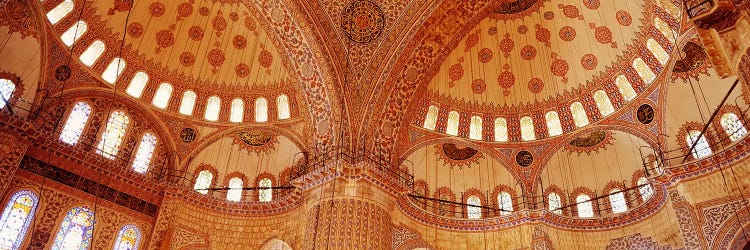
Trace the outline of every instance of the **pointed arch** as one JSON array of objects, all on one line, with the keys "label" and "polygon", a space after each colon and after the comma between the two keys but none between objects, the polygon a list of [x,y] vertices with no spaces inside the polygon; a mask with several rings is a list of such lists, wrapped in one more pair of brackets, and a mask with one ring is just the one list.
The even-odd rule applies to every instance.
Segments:
[{"label": "pointed arch", "polygon": [[497,200],[498,198],[498,205],[500,210],[501,208],[500,214],[503,215],[509,215],[513,210],[514,212],[513,203],[512,197],[509,192],[503,191],[498,194]]},{"label": "pointed arch", "polygon": [[624,75],[618,75],[616,78],[615,83],[619,91],[623,97],[626,101],[630,101],[634,99],[637,95],[630,82]]},{"label": "pointed arch", "polygon": [[561,211],[562,204],[560,196],[557,193],[553,192],[548,194],[547,199],[548,206],[548,210],[556,214],[561,215],[562,213],[562,209]]},{"label": "pointed arch", "polygon": [[255,121],[260,123],[264,123],[268,121],[268,103],[266,99],[262,97],[259,98],[255,100]]},{"label": "pointed arch", "polygon": [[244,102],[243,100],[239,98],[235,98],[231,103],[230,118],[230,122],[239,123],[243,122],[244,116]]},{"label": "pointed arch", "polygon": [[467,205],[466,212],[467,210],[467,218],[472,219],[480,219],[482,216],[482,210],[480,206],[482,206],[480,197],[476,196],[477,195],[473,195],[469,197],[468,197],[466,201]]},{"label": "pointed arch", "polygon": [[169,101],[171,97],[173,89],[172,85],[169,83],[165,82],[160,84],[156,91],[152,101],[152,104],[157,107],[161,109],[165,109],[168,107]]},{"label": "pointed arch", "polygon": [[456,111],[450,111],[448,115],[448,119],[446,127],[445,133],[450,135],[457,136],[458,134],[459,127],[460,121],[460,114]]},{"label": "pointed arch", "polygon": [[221,107],[221,99],[217,96],[212,96],[208,98],[206,105],[206,109],[204,115],[204,119],[208,120],[209,121],[218,121],[220,111]]},{"label": "pointed arch", "polygon": [[561,135],[563,131],[562,130],[561,124],[560,122],[558,113],[554,111],[550,111],[545,114],[545,117],[548,130],[548,132],[550,137]]},{"label": "pointed arch", "polygon": [[508,140],[507,120],[503,118],[499,117],[495,119],[494,124],[494,137],[495,141],[500,142],[507,142]]},{"label": "pointed arch", "polygon": [[435,130],[439,111],[438,107],[434,105],[430,105],[427,112],[423,126],[425,129],[434,130]]},{"label": "pointed arch", "polygon": [[572,115],[574,123],[578,128],[583,127],[589,124],[590,122],[586,113],[586,111],[582,103],[580,102],[575,102],[571,104],[570,108]]},{"label": "pointed arch", "polygon": [[86,32],[88,28],[87,22],[83,21],[78,21],[63,33],[60,37],[60,38],[64,44],[68,47],[70,47],[82,37]]},{"label": "pointed arch", "polygon": [[183,93],[180,106],[179,111],[181,114],[191,116],[193,113],[197,97],[196,93],[190,90],[188,90]]},{"label": "pointed arch", "polygon": [[739,116],[732,112],[724,113],[720,119],[720,123],[723,129],[730,139],[733,142],[738,140],[745,136],[748,132],[746,128],[740,119]]},{"label": "pointed arch", "polygon": [[535,131],[534,130],[534,126],[532,118],[528,116],[525,116],[520,119],[521,137],[522,141],[531,141],[536,139]]},{"label": "pointed arch", "polygon": [[615,110],[613,106],[609,97],[605,91],[601,90],[598,90],[594,92],[594,100],[602,116],[605,117],[613,113]]},{"label": "pointed arch", "polygon": [[76,103],[73,107],[64,125],[60,134],[59,139],[63,142],[70,145],[76,145],[80,139],[80,138],[87,123],[92,110],[88,103],[80,101]]},{"label": "pointed arch", "polygon": [[469,131],[469,138],[475,140],[482,140],[482,126],[483,126],[482,122],[482,118],[479,116],[472,116]]},{"label": "pointed arch", "polygon": [[632,64],[632,67],[636,70],[637,74],[641,77],[646,84],[649,85],[656,79],[656,75],[644,60],[640,58],[635,58]]},{"label": "pointed arch", "polygon": [[126,65],[125,61],[121,58],[114,58],[111,62],[105,69],[101,76],[103,80],[111,84],[114,84],[119,78],[124,70],[126,66]]},{"label": "pointed arch", "polygon": [[142,235],[140,230],[137,226],[132,224],[129,224],[122,227],[119,231],[115,243],[113,250],[138,250],[141,240]]},{"label": "pointed arch", "polygon": [[612,212],[616,214],[625,212],[628,210],[628,206],[626,201],[624,192],[617,188],[610,190],[609,199],[610,203]]},{"label": "pointed arch", "polygon": [[94,214],[87,206],[72,208],[64,218],[56,235],[52,248],[52,250],[83,249],[89,249],[91,242],[93,230],[94,220],[95,219]]},{"label": "pointed arch", "polygon": [[142,137],[137,150],[133,163],[133,168],[135,172],[141,173],[145,173],[147,172],[154,152],[156,147],[157,139],[154,135],[150,133],[145,133]]},{"label": "pointed arch", "polygon": [[85,65],[91,67],[100,57],[106,49],[106,45],[100,40],[96,40],[89,45],[81,54],[78,59]]},{"label": "pointed arch", "polygon": [[119,151],[119,148],[124,140],[125,134],[130,122],[129,116],[124,111],[113,111],[110,115],[104,132],[97,147],[97,152],[106,158],[110,159],[114,159],[117,155]]},{"label": "pointed arch", "polygon": [[20,190],[13,194],[6,205],[0,218],[0,249],[11,249],[16,250],[20,248],[25,238],[32,220],[34,219],[35,214],[39,199],[35,193],[29,190]]},{"label": "pointed arch", "polygon": [[271,202],[273,198],[273,193],[272,184],[273,186],[271,179],[267,178],[264,178],[259,181],[258,180],[259,194],[259,201],[262,202]]},{"label": "pointed arch", "polygon": [[643,201],[646,201],[653,196],[654,192],[651,185],[646,177],[641,177],[637,180],[637,184],[639,187],[639,192]]},{"label": "pointed arch", "polygon": [[695,159],[701,159],[711,155],[712,154],[712,150],[709,143],[705,136],[706,135],[701,135],[701,131],[697,130],[692,130],[687,133],[686,139],[688,147],[691,147],[697,140],[697,142],[691,153]]},{"label": "pointed arch", "polygon": [[140,98],[145,87],[148,82],[149,78],[148,74],[142,71],[140,71],[135,74],[130,82],[130,83],[126,90],[126,93],[135,98]]},{"label": "pointed arch", "polygon": [[2,78],[1,80],[0,78],[0,109],[4,108],[6,105],[6,103],[10,101],[16,88],[16,87],[15,83],[11,80]]},{"label": "pointed arch", "polygon": [[588,218],[593,217],[594,213],[593,212],[593,208],[592,204],[591,199],[588,195],[584,194],[581,194],[576,197],[577,208],[578,212],[578,216],[582,218]]},{"label": "pointed arch", "polygon": [[232,201],[238,202],[241,201],[242,197],[243,180],[239,177],[235,177],[231,179],[230,178],[228,185],[229,190],[227,192],[227,200]]},{"label": "pointed arch", "polygon": [[204,170],[200,171],[196,178],[194,186],[194,190],[199,193],[204,194],[204,195],[208,193],[208,189],[211,185],[213,178],[213,173],[209,170]]},{"label": "pointed arch", "polygon": [[290,110],[289,100],[287,96],[288,95],[282,94],[277,97],[277,115],[279,120],[283,120],[288,119],[291,117]]}]

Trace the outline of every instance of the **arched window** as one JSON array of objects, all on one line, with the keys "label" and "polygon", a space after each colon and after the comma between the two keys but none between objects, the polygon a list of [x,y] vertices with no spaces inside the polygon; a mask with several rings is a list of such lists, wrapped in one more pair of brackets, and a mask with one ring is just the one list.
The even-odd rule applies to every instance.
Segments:
[{"label": "arched window", "polygon": [[681,18],[682,13],[681,8],[677,6],[670,0],[661,0],[660,2],[660,6],[670,15],[674,18],[678,20]]},{"label": "arched window", "polygon": [[14,83],[11,80],[7,79],[0,79],[0,109],[4,108],[5,107],[7,102],[11,99],[14,91],[16,87]]},{"label": "arched window", "polygon": [[453,135],[455,136],[458,135],[458,131],[460,116],[458,112],[456,111],[450,111],[448,115],[448,119],[446,127],[446,134]]},{"label": "arched window", "polygon": [[149,76],[144,72],[140,71],[135,74],[126,90],[126,94],[127,93],[133,97],[138,98],[140,98],[145,87],[148,82],[149,78]]},{"label": "arched window", "polygon": [[38,202],[38,196],[29,190],[22,190],[13,194],[4,209],[2,215],[0,218],[0,249],[19,249],[24,240],[30,224],[34,217]]},{"label": "arched window", "polygon": [[467,200],[467,209],[466,207],[467,213],[467,218],[472,219],[478,219],[482,217],[481,200],[478,196],[470,196]]},{"label": "arched window", "polygon": [[729,137],[731,141],[736,141],[738,140],[747,134],[747,130],[737,115],[733,113],[726,113],[722,115],[720,121],[721,125],[725,132]]},{"label": "arched window", "polygon": [[209,190],[207,190],[210,186],[212,182],[213,174],[208,170],[203,170],[201,171],[200,171],[196,179],[194,186],[194,190],[202,194],[207,194]]},{"label": "arched window", "polygon": [[125,68],[126,64],[124,60],[120,58],[116,58],[112,60],[112,61],[106,68],[102,74],[102,78],[107,82],[111,84],[115,83]]},{"label": "arched window", "polygon": [[641,177],[637,180],[637,184],[639,187],[639,191],[641,195],[642,200],[645,201],[652,197],[654,193],[652,188],[647,178],[645,177]]},{"label": "arched window", "polygon": [[521,137],[523,141],[531,141],[536,139],[535,136],[534,126],[533,121],[531,117],[525,116],[520,119]]},{"label": "arched window", "polygon": [[514,211],[513,207],[513,203],[511,195],[507,192],[502,192],[501,191],[497,198],[498,200],[499,208],[501,209],[500,214],[503,215],[507,215]]},{"label": "arched window", "polygon": [[268,120],[268,106],[267,101],[265,98],[261,97],[262,98],[258,98],[255,102],[255,121],[260,123],[269,121]]},{"label": "arched window", "polygon": [[105,131],[103,134],[97,147],[97,152],[107,158],[112,159],[116,156],[119,150],[119,146],[122,144],[125,134],[127,128],[129,124],[129,118],[124,112],[120,111],[114,111],[110,116],[107,123]]},{"label": "arched window", "polygon": [[471,118],[469,138],[472,139],[477,140],[481,140],[482,138],[482,118],[478,116],[472,116]]},{"label": "arched window", "polygon": [[507,142],[508,140],[508,136],[507,123],[506,119],[502,118],[496,118],[494,121],[494,133],[495,141],[502,142]]},{"label": "arched window", "polygon": [[238,202],[240,201],[242,197],[243,181],[240,177],[235,177],[229,180],[228,186],[229,190],[227,192],[227,200],[232,201]]},{"label": "arched window", "polygon": [[550,111],[545,114],[545,117],[548,130],[549,136],[557,136],[562,134],[562,129],[558,113],[554,111]]},{"label": "arched window", "polygon": [[697,130],[692,130],[688,132],[686,139],[688,143],[688,150],[692,145],[693,143],[697,142],[695,146],[691,152],[694,158],[699,159],[706,157],[712,154],[712,150],[705,136],[706,135],[701,135],[701,132]]},{"label": "arched window", "polygon": [[657,18],[654,19],[654,23],[657,29],[658,30],[666,37],[669,42],[673,43],[676,39],[676,34],[672,28],[665,22],[661,19],[657,17]]},{"label": "arched window", "polygon": [[157,139],[154,135],[150,133],[146,133],[142,138],[138,147],[133,164],[133,168],[136,172],[140,173],[144,173],[147,171],[157,143]]},{"label": "arched window", "polygon": [[562,210],[560,209],[562,206],[561,199],[559,195],[553,192],[548,195],[548,209],[554,213],[560,215],[562,214]]},{"label": "arched window", "polygon": [[206,120],[213,121],[217,121],[218,119],[221,106],[221,99],[216,96],[212,96],[208,98],[205,112],[204,117]]},{"label": "arched window", "polygon": [[578,216],[582,218],[586,218],[593,217],[593,208],[592,203],[589,196],[585,194],[580,194],[576,199],[578,214]]},{"label": "arched window", "polygon": [[436,124],[439,112],[438,106],[430,105],[427,112],[423,126],[425,128],[430,130],[434,130],[436,128]]},{"label": "arched window", "polygon": [[633,67],[641,78],[643,79],[646,84],[651,84],[656,78],[656,76],[649,66],[640,58],[636,58],[633,62]]},{"label": "arched window", "polygon": [[259,181],[258,185],[259,189],[259,201],[264,202],[271,202],[272,200],[272,193],[273,193],[271,180],[267,178],[264,178]]},{"label": "arched window", "polygon": [[282,94],[277,97],[277,115],[279,120],[289,119],[290,117],[290,109],[288,97],[286,95]]},{"label": "arched window", "polygon": [[79,57],[80,61],[85,65],[91,67],[99,58],[102,55],[106,48],[105,44],[100,40],[95,40],[97,41],[92,42],[87,48]]},{"label": "arched window", "polygon": [[610,191],[609,198],[610,201],[612,212],[616,214],[624,212],[628,209],[625,197],[623,191],[622,193],[620,189],[613,189]]},{"label": "arched window", "polygon": [[54,243],[51,249],[55,250],[89,249],[93,232],[94,218],[94,213],[87,207],[77,207],[70,210],[65,217],[55,238]]},{"label": "arched window", "polygon": [[50,23],[53,25],[57,23],[66,16],[73,10],[74,6],[74,4],[72,0],[64,0],[59,4],[47,13],[46,15]]},{"label": "arched window", "polygon": [[585,126],[589,124],[589,120],[583,105],[579,102],[575,102],[571,104],[570,108],[573,118],[573,120],[576,126],[580,128]]},{"label": "arched window", "polygon": [[624,75],[618,75],[616,78],[615,82],[617,87],[619,91],[623,96],[623,97],[626,101],[630,101],[634,99],[637,95],[630,82]]},{"label": "arched window", "polygon": [[73,45],[76,41],[78,41],[87,30],[88,27],[86,22],[82,21],[78,21],[77,23],[72,26],[62,34],[60,38],[65,45],[69,47]]},{"label": "arched window", "polygon": [[[162,109],[166,109],[167,107],[172,94],[173,88],[171,84],[165,82],[165,83],[160,84],[160,85],[156,91],[152,101],[152,104],[157,107]],[[192,113],[192,108],[191,110],[191,115]]]},{"label": "arched window", "polygon": [[197,96],[195,92],[194,92],[190,90],[184,92],[181,100],[181,104],[179,110],[180,113],[186,115],[192,115],[196,101]]},{"label": "arched window", "polygon": [[664,48],[656,41],[651,38],[647,40],[647,48],[655,57],[660,63],[661,65],[665,65],[668,61],[670,56],[668,52],[666,52]]},{"label": "arched window", "polygon": [[59,139],[63,142],[72,145],[76,145],[80,138],[82,134],[84,128],[86,124],[91,113],[91,108],[87,103],[83,102],[77,102],[73,107],[64,126],[63,127]]},{"label": "arched window", "polygon": [[232,101],[231,105],[230,116],[230,121],[232,122],[239,123],[243,121],[244,115],[244,102],[241,98],[237,98]]},{"label": "arched window", "polygon": [[602,90],[598,90],[594,92],[594,100],[602,116],[607,116],[613,113],[614,112],[614,108],[606,92]]},{"label": "arched window", "polygon": [[130,224],[131,225],[126,225],[121,228],[118,234],[113,250],[137,250],[139,247],[141,239],[141,231],[137,226]]}]

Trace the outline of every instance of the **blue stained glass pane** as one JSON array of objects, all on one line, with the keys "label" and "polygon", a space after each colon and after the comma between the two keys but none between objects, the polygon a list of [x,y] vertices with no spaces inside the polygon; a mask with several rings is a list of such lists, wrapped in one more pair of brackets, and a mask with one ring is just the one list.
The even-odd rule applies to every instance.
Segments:
[{"label": "blue stained glass pane", "polygon": [[13,195],[6,206],[0,219],[0,249],[19,249],[24,239],[30,224],[33,219],[38,202],[38,197],[32,192],[28,190],[22,190]]},{"label": "blue stained glass pane", "polygon": [[51,249],[54,250],[85,250],[89,248],[91,241],[94,222],[94,213],[89,208],[84,206],[85,207],[77,207],[70,210],[64,219],[57,234],[53,245]]}]

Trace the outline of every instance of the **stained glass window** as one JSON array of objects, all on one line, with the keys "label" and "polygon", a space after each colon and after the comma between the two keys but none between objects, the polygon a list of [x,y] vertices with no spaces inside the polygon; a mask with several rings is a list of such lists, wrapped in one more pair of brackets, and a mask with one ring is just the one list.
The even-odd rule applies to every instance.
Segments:
[{"label": "stained glass window", "polygon": [[120,111],[114,111],[110,116],[107,123],[105,131],[102,135],[101,139],[97,147],[97,152],[107,158],[112,159],[117,155],[119,148],[123,141],[125,134],[127,128],[129,124],[129,118],[124,112]]},{"label": "stained glass window", "polygon": [[554,136],[561,135],[562,133],[562,129],[558,113],[554,111],[550,111],[545,114],[545,117],[548,130],[549,136]]},{"label": "stained glass window", "polygon": [[[161,83],[157,90],[156,91],[152,101],[152,104],[157,107],[163,109],[167,108],[170,99],[172,94],[173,88],[171,84],[164,82],[166,83]],[[190,113],[191,115],[192,113],[192,108]]]},{"label": "stained glass window", "polygon": [[0,109],[4,108],[8,100],[9,101],[12,97],[13,93],[16,87],[15,85],[11,80],[7,79],[0,79]]},{"label": "stained glass window", "polygon": [[472,116],[471,118],[469,138],[472,139],[477,140],[481,140],[482,138],[482,118],[478,116]]},{"label": "stained glass window", "polygon": [[149,76],[144,72],[140,71],[135,74],[130,82],[129,86],[127,87],[126,92],[127,93],[133,97],[138,98],[140,98],[145,87],[148,82],[149,78]]},{"label": "stained glass window", "polygon": [[15,250],[20,249],[30,224],[34,217],[38,202],[38,197],[32,192],[28,190],[21,190],[12,195],[6,206],[0,219],[0,249],[10,249]]},{"label": "stained glass window", "polygon": [[673,0],[661,0],[660,3],[661,7],[670,15],[678,21],[681,17],[681,12],[682,14],[681,8],[676,5],[671,1]]},{"label": "stained glass window", "polygon": [[520,119],[521,137],[522,141],[531,141],[536,139],[535,136],[534,126],[533,121],[531,117],[525,116]]},{"label": "stained glass window", "polygon": [[548,195],[548,209],[554,213],[560,215],[562,214],[562,210],[560,209],[562,206],[561,199],[559,195],[553,192]]},{"label": "stained glass window", "polygon": [[646,84],[651,84],[656,78],[656,76],[649,66],[640,58],[636,58],[633,62],[633,67],[641,78],[643,79]]},{"label": "stained glass window", "polygon": [[217,121],[218,119],[220,110],[221,102],[220,98],[216,96],[212,96],[208,98],[205,112],[204,117],[206,120],[213,121]]},{"label": "stained glass window", "polygon": [[124,60],[120,58],[116,58],[112,60],[112,61],[105,69],[101,76],[107,82],[112,84],[115,83],[122,73],[125,68],[126,64]]},{"label": "stained glass window", "polygon": [[512,198],[510,194],[507,192],[500,192],[500,193],[497,198],[498,200],[499,208],[501,209],[500,214],[503,215],[507,215],[514,211]]},{"label": "stained glass window", "polygon": [[181,100],[181,104],[179,110],[180,113],[186,115],[192,115],[196,101],[197,96],[195,92],[189,90],[184,92]]},{"label": "stained glass window", "polygon": [[507,142],[508,141],[508,137],[507,122],[504,118],[496,118],[494,122],[494,133],[495,141],[503,142]]},{"label": "stained glass window", "polygon": [[80,61],[85,65],[91,67],[99,58],[102,55],[106,48],[105,44],[100,40],[95,40],[97,41],[92,42],[87,48],[79,57]]},{"label": "stained glass window", "polygon": [[611,204],[612,212],[616,214],[624,212],[628,209],[625,197],[623,191],[622,193],[620,189],[612,189],[610,192],[609,199]]},{"label": "stained glass window", "polygon": [[241,99],[237,98],[232,101],[231,105],[230,116],[230,121],[232,122],[239,123],[243,121],[244,115],[244,101]]},{"label": "stained glass window", "polygon": [[602,116],[607,116],[613,113],[614,112],[614,108],[606,92],[602,90],[598,90],[594,92],[594,100]]},{"label": "stained glass window", "polygon": [[277,97],[277,104],[278,120],[282,120],[290,118],[290,109],[288,97],[286,95],[282,94]]},{"label": "stained glass window", "polygon": [[437,118],[438,118],[439,110],[437,106],[431,105],[430,105],[427,112],[423,126],[425,128],[431,130],[435,130],[436,126]]},{"label": "stained glass window", "polygon": [[261,97],[262,98],[258,98],[255,102],[255,121],[258,122],[267,122],[268,120],[268,104],[266,99]]},{"label": "stained glass window", "polygon": [[115,245],[114,244],[113,250],[137,250],[140,244],[141,238],[141,233],[140,229],[136,226],[131,224],[132,225],[126,225],[121,228],[118,234]]},{"label": "stained glass window", "polygon": [[701,132],[697,130],[692,130],[688,132],[686,139],[688,143],[688,149],[691,147],[693,143],[697,142],[695,146],[691,152],[694,158],[699,159],[706,157],[712,154],[712,150],[705,136],[700,134]]},{"label": "stained glass window", "polygon": [[146,133],[142,138],[138,147],[135,158],[133,164],[133,168],[136,172],[140,173],[144,173],[147,171],[157,143],[157,139],[154,135],[150,133]]},{"label": "stained glass window", "polygon": [[573,102],[570,107],[573,118],[574,123],[578,128],[583,127],[589,124],[589,120],[583,105],[579,102]]},{"label": "stained glass window", "polygon": [[648,49],[655,57],[660,63],[661,65],[665,65],[668,61],[670,56],[669,55],[666,51],[658,42],[653,39],[648,39],[647,42],[647,47]]},{"label": "stained glass window", "polygon": [[654,193],[652,188],[647,178],[643,177],[641,177],[637,180],[637,184],[639,187],[639,191],[641,195],[643,201],[645,201],[652,197]]},{"label": "stained glass window", "polygon": [[747,130],[737,115],[733,113],[726,113],[722,115],[722,116],[720,121],[721,125],[725,131],[725,132],[729,137],[731,141],[736,141],[740,139],[747,134]]},{"label": "stained glass window", "polygon": [[272,183],[270,179],[266,178],[263,179],[258,182],[259,192],[259,201],[264,202],[268,202],[272,201],[272,191],[273,193],[272,187]]},{"label": "stained glass window", "polygon": [[46,15],[50,23],[53,25],[57,23],[66,16],[73,10],[74,6],[74,4],[72,0],[64,0],[59,4],[47,13]]},{"label": "stained glass window", "polygon": [[64,44],[69,47],[73,45],[76,41],[78,41],[87,30],[88,27],[86,22],[82,21],[79,21],[73,25],[61,35],[61,39]]},{"label": "stained glass window", "polygon": [[634,99],[637,95],[630,82],[626,77],[622,75],[618,75],[615,82],[618,89],[623,96],[626,101],[630,101]]},{"label": "stained glass window", "polygon": [[472,219],[478,219],[482,217],[482,210],[480,206],[481,206],[481,200],[479,197],[475,196],[470,196],[466,201],[468,205],[467,208],[467,218]]},{"label": "stained glass window", "polygon": [[242,179],[238,177],[235,177],[229,180],[228,186],[229,190],[227,192],[227,200],[236,202],[240,201],[242,197],[242,193],[243,183]]},{"label": "stained glass window", "polygon": [[657,18],[654,19],[654,23],[658,31],[659,30],[672,44],[676,39],[676,34],[672,28],[665,22],[661,19],[657,17]]},{"label": "stained glass window", "polygon": [[93,232],[94,218],[94,213],[89,208],[84,206],[71,209],[65,217],[55,238],[54,243],[51,249],[54,250],[85,250],[89,249]]},{"label": "stained glass window", "polygon": [[446,134],[453,135],[458,135],[458,131],[460,115],[457,111],[450,111],[448,115],[448,119],[446,127]]},{"label": "stained glass window", "polygon": [[213,174],[208,170],[203,170],[201,171],[200,171],[196,179],[194,186],[194,190],[202,194],[207,194],[209,190],[207,190],[210,186],[212,182]]},{"label": "stained glass window", "polygon": [[72,145],[76,145],[81,137],[82,133],[91,113],[91,108],[87,103],[83,102],[77,102],[73,107],[64,126],[63,127],[59,139],[63,142]]},{"label": "stained glass window", "polygon": [[578,214],[579,217],[586,218],[593,217],[593,208],[592,203],[589,196],[584,194],[580,194],[576,199]]}]

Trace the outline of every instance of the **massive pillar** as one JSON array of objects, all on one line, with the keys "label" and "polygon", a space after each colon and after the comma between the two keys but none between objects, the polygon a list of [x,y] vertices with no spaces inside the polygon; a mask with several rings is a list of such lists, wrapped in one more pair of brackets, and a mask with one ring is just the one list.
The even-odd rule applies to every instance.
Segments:
[{"label": "massive pillar", "polygon": [[4,195],[7,191],[8,185],[13,178],[17,169],[18,169],[20,163],[27,150],[29,143],[21,137],[4,131],[0,131],[0,177],[0,194]]}]

